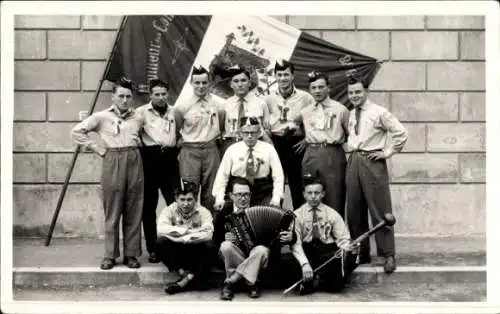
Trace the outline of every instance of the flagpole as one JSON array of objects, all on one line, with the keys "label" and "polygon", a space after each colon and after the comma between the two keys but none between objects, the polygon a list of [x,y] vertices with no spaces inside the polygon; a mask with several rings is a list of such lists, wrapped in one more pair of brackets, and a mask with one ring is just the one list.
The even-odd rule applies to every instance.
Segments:
[{"label": "flagpole", "polygon": [[[52,220],[48,234],[45,242],[45,246],[49,246],[51,241],[52,236],[58,216],[60,212],[62,205],[67,189],[76,161],[80,151],[80,145],[77,146],[73,154],[73,157],[69,168],[67,172],[65,181],[57,203],[55,211],[53,215]],[[124,26],[127,20],[128,16],[123,16],[110,54],[109,55],[107,60],[106,67],[100,80],[95,94],[92,103],[92,105],[88,113],[88,116],[92,114],[95,108],[97,101],[99,95],[106,76],[109,70],[110,64],[116,51],[118,44],[120,38],[123,31]]]}]

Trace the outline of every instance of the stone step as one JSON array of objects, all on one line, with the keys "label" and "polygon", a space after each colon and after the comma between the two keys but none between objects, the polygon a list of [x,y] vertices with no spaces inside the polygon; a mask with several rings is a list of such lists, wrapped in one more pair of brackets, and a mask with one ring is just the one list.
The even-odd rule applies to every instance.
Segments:
[{"label": "stone step", "polygon": [[[15,288],[28,288],[87,286],[104,286],[123,285],[142,286],[159,285],[172,280],[172,275],[167,272],[165,267],[156,266],[144,266],[139,269],[130,269],[124,266],[118,266],[110,270],[103,271],[97,267],[17,267],[13,268],[13,283]],[[351,278],[351,284],[409,283],[414,284],[432,283],[436,284],[449,283],[481,283],[486,282],[486,266],[399,266],[393,274],[388,275],[383,272],[383,268],[378,266],[368,266],[362,265],[355,270]],[[212,281],[213,287],[223,279],[223,273],[214,271]]]},{"label": "stone step", "polygon": [[[103,241],[99,239],[65,238],[55,238],[49,247],[44,246],[44,239],[16,238],[14,244],[13,281],[14,287],[51,287],[127,285],[140,286],[158,285],[172,279],[162,264],[151,264],[147,262],[147,255],[143,254],[139,259],[142,265],[141,269],[130,269],[120,264],[111,270],[104,271],[99,268],[103,246]],[[396,238],[397,258],[398,267],[395,273],[388,275],[383,272],[383,258],[373,256],[371,264],[359,266],[352,275],[351,282],[355,284],[405,283],[486,283],[486,254],[484,238],[416,238]],[[214,270],[212,278],[214,285],[223,278],[223,272]],[[375,255],[373,247],[371,255]]]}]

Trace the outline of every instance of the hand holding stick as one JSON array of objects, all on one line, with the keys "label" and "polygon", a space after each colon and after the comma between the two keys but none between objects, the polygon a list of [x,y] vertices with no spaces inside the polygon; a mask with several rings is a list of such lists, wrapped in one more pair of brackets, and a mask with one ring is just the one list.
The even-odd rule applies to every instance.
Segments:
[{"label": "hand holding stick", "polygon": [[[396,220],[394,216],[387,212],[384,216],[384,220],[379,223],[371,229],[366,232],[354,240],[354,243],[360,243],[367,238],[382,228],[386,226],[391,226],[395,224]],[[338,249],[332,257],[316,268],[313,272],[315,273],[320,270],[328,264],[333,260],[342,256],[342,249]],[[295,283],[283,292],[283,294],[287,294],[294,289],[305,280],[301,279]]]}]

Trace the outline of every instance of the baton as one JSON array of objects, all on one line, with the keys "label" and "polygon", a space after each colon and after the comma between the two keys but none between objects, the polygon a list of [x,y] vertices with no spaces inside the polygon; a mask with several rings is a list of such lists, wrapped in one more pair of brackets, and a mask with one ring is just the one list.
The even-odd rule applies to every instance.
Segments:
[{"label": "baton", "polygon": [[[371,229],[361,235],[352,242],[355,243],[360,243],[367,238],[382,228],[386,226],[391,226],[395,224],[396,220],[394,216],[390,213],[386,213],[384,216],[384,220],[379,223]],[[329,263],[333,260],[342,256],[342,249],[339,248],[332,257],[312,271],[314,273],[320,270]],[[282,294],[287,294],[295,288],[305,280],[302,278],[287,289]]]}]

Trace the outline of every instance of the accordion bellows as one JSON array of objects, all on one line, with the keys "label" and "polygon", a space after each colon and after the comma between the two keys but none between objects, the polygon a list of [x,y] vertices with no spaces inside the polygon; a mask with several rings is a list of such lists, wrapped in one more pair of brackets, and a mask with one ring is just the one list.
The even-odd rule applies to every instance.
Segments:
[{"label": "accordion bellows", "polygon": [[238,213],[233,213],[229,215],[228,224],[228,228],[237,238],[241,249],[247,253],[254,247],[258,245],[270,246],[278,238],[280,230],[287,230],[295,218],[293,212],[279,208],[268,206],[255,206],[249,208],[242,212]]}]

